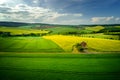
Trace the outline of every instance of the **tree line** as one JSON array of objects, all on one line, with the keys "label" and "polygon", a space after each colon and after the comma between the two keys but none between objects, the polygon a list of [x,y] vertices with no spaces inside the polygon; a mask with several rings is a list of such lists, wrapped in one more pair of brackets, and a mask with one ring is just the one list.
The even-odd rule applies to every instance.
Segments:
[{"label": "tree line", "polygon": [[46,33],[30,33],[24,34],[26,33],[20,34],[11,34],[11,32],[6,32],[0,31],[0,37],[20,37],[33,36],[37,36],[35,37],[39,36],[43,36],[48,34]]}]

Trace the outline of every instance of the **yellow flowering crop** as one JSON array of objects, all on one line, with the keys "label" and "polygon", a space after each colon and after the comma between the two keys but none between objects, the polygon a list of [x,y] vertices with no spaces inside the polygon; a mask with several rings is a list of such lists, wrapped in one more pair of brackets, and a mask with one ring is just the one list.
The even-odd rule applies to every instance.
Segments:
[{"label": "yellow flowering crop", "polygon": [[83,41],[85,41],[87,43],[88,47],[88,49],[90,49],[100,51],[120,51],[120,41],[118,40],[111,40],[107,39],[93,38],[88,38],[73,36],[69,36],[57,35],[54,35],[50,36],[44,36],[44,38],[49,39],[53,41],[66,51],[71,51],[72,50],[72,46],[77,43],[79,43]]}]

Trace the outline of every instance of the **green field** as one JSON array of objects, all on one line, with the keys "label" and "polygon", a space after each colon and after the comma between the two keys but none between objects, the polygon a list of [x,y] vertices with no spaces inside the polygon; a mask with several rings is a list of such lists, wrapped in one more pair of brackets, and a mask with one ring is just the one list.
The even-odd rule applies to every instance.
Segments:
[{"label": "green field", "polygon": [[[108,39],[119,40],[119,36],[117,35],[106,35],[102,33],[97,33],[95,34],[84,34],[80,35],[80,37],[84,37],[93,38],[97,38]],[[115,32],[114,31],[114,33],[115,33]]]},{"label": "green field", "polygon": [[55,43],[50,40],[42,38],[43,37],[10,37],[2,38],[1,36],[0,41],[0,52],[12,52],[10,51],[15,52],[63,52],[63,49],[61,48]]},{"label": "green field", "polygon": [[83,41],[87,42],[88,51],[90,54],[91,50],[93,52],[120,52],[120,41],[118,40],[101,39],[97,38],[87,38],[81,37],[71,36],[53,35],[55,36],[51,36],[37,37],[0,37],[0,52],[64,52],[64,51],[68,52],[72,52],[72,46]]},{"label": "green field", "polygon": [[80,33],[80,30],[76,28],[72,27],[56,27],[52,28],[48,28],[44,30],[52,31],[52,34],[67,34],[69,32],[73,32]]},{"label": "green field", "polygon": [[44,54],[39,54],[31,53],[33,54],[25,53],[0,53],[0,80],[120,80],[120,63],[119,65],[120,59],[120,54],[82,54]]},{"label": "green field", "polygon": [[[120,80],[120,49],[119,32],[109,32],[109,35],[105,35],[104,32],[105,27],[100,26],[92,27],[86,26],[85,28],[81,27],[76,27],[56,26],[49,28],[42,29],[40,25],[38,25],[38,28],[33,25],[32,24],[30,28],[29,24],[28,26],[18,27],[0,27],[0,32],[1,30],[0,37],[0,80]],[[87,44],[86,52],[75,52],[75,50],[71,50],[76,43],[80,43],[84,41],[84,42],[88,43]],[[5,32],[7,32],[11,34],[5,36]],[[24,33],[25,34],[29,34],[29,35],[25,37]],[[98,32],[102,30],[104,30],[100,33]],[[112,28],[108,29],[112,31]],[[20,36],[18,38],[18,35],[22,35]],[[35,35],[39,35],[37,36],[35,38]],[[41,34],[45,34],[44,36]],[[115,31],[117,31],[116,28]],[[48,27],[50,26],[45,26]],[[35,29],[30,29],[33,28]]]},{"label": "green field", "polygon": [[42,30],[32,29],[28,29],[26,28],[27,29],[23,28],[19,27],[21,28],[13,27],[1,27],[0,25],[0,31],[5,32],[9,32],[13,35],[18,35],[25,34],[36,33],[39,34],[48,33],[50,32],[46,30]]}]

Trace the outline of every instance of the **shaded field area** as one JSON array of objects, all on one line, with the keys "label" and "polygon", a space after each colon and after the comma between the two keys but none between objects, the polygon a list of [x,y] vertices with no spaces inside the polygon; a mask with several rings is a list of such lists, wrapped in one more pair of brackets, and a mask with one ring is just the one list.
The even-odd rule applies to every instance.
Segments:
[{"label": "shaded field area", "polygon": [[119,65],[120,59],[120,54],[60,54],[62,53],[54,54],[40,54],[32,53],[34,54],[26,53],[0,53],[0,80],[119,80],[120,78],[120,63]]},{"label": "shaded field area", "polygon": [[1,36],[0,41],[0,52],[63,52],[63,49],[61,48],[55,43],[50,40],[42,38],[43,37],[10,37],[2,38]]}]

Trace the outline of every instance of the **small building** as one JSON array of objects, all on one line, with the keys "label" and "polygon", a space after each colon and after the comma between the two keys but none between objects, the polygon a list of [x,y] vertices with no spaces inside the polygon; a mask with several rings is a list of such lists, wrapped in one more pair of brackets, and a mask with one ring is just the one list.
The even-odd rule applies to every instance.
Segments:
[{"label": "small building", "polygon": [[72,46],[72,50],[74,53],[78,53],[82,52],[86,53],[87,51],[87,43],[83,41],[84,42],[78,43]]},{"label": "small building", "polygon": [[87,48],[87,43],[83,41],[83,42],[80,43],[81,47],[83,48]]}]

